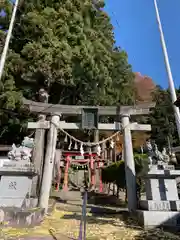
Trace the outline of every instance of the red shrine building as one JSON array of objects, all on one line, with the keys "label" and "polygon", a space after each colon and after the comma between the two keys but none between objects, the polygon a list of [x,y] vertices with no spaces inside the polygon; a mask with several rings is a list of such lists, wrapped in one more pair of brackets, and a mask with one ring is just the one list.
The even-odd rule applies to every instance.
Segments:
[{"label": "red shrine building", "polygon": [[101,156],[98,156],[97,153],[84,153],[82,158],[78,159],[81,155],[81,153],[73,151],[62,151],[62,158],[60,161],[60,167],[58,170],[58,174],[56,182],[56,190],[58,191],[60,186],[61,172],[62,168],[64,168],[64,175],[63,186],[63,190],[67,191],[68,189],[68,181],[69,169],[73,163],[78,163],[82,165],[88,165],[90,176],[90,180],[89,178],[91,188],[95,189],[94,188],[96,183],[96,179],[95,174],[96,176],[97,172],[95,169],[97,169],[99,173],[99,192],[102,192],[103,190],[103,185],[101,175],[101,168],[103,167],[104,163],[104,159],[101,158]]}]

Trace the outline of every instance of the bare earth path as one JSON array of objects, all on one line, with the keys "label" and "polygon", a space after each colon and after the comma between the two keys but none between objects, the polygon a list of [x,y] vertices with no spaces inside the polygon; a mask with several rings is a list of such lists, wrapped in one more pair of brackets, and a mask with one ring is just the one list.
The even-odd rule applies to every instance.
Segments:
[{"label": "bare earth path", "polygon": [[[87,214],[87,240],[114,240],[112,239],[121,240],[128,240],[132,239],[137,240],[141,240],[172,239],[180,239],[180,237],[173,235],[169,233],[165,233],[159,230],[147,231],[143,231],[140,227],[134,226],[132,220],[129,219],[126,223],[122,220],[122,215],[105,215],[100,217],[98,216],[92,216],[92,214]],[[5,228],[0,230],[0,239],[13,239],[30,240],[34,239],[39,240],[51,240],[55,239],[59,240],[78,239],[80,220],[80,214],[75,214],[75,213],[56,210],[55,209],[52,215],[46,217],[41,225],[34,228],[19,229],[13,228]]]}]

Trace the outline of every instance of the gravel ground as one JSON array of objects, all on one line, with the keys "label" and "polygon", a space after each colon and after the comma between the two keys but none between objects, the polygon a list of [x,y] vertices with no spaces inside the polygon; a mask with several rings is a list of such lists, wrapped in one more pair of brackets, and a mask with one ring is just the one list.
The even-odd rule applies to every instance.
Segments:
[{"label": "gravel ground", "polygon": [[[133,220],[131,219],[126,220],[126,224],[122,219],[122,215],[116,215],[93,216],[90,214],[87,215],[87,225],[86,240],[131,240],[154,240],[158,239],[159,240],[164,239],[168,240],[172,239],[176,240],[180,239],[180,237],[169,233],[166,233],[160,230],[147,231],[143,231],[140,227],[136,226]],[[59,240],[78,239],[79,232],[80,218],[81,218],[80,214],[76,214],[71,212],[67,212],[58,210],[54,210],[53,214],[45,218],[41,225],[34,228],[19,229],[13,228],[5,228],[0,230],[0,239],[8,240],[13,239],[20,240],[52,240],[54,239]]]}]

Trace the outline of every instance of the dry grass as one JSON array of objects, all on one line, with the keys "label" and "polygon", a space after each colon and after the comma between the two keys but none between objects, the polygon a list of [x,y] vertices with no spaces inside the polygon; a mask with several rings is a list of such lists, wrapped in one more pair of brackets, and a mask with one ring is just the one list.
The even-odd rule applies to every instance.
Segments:
[{"label": "dry grass", "polygon": [[[160,230],[146,231],[135,225],[134,220],[130,219],[125,223],[120,215],[108,216],[103,216],[99,217],[88,214],[87,217],[87,240],[131,240],[156,240],[156,239],[160,240],[164,239],[168,240],[176,240],[180,239],[180,237],[174,235]],[[26,228],[22,229],[12,228],[6,227],[8,228],[1,229],[0,239],[24,239],[26,236],[34,238],[32,237],[44,237],[51,236],[50,232],[54,235],[54,239],[58,239],[65,240],[69,238],[73,238],[77,239],[79,234],[80,215],[69,212],[54,210],[52,215],[46,217],[41,225],[31,229]]]}]

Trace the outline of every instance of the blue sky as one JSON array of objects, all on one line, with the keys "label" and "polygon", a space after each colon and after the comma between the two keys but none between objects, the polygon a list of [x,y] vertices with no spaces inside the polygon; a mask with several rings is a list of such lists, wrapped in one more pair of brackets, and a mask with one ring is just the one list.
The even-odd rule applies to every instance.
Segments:
[{"label": "blue sky", "polygon": [[[115,35],[117,43],[120,47],[127,51],[129,58],[129,62],[132,66],[134,72],[141,72],[142,75],[146,75],[152,77],[155,82],[163,87],[168,87],[168,82],[160,40],[153,2],[153,0],[105,0],[106,4],[106,10],[109,14],[113,25],[115,29]],[[180,0],[157,0],[164,33],[172,72],[175,84],[178,88],[180,85]]]}]

